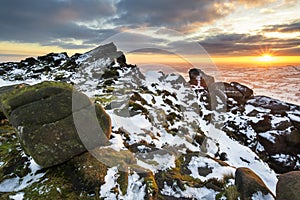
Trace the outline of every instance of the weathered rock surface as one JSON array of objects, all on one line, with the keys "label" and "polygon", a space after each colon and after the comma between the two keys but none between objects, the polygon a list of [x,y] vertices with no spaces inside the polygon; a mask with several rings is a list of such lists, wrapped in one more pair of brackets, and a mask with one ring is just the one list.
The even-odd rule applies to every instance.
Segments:
[{"label": "weathered rock surface", "polygon": [[264,195],[270,194],[273,196],[274,196],[270,190],[267,187],[260,177],[250,169],[249,168],[241,167],[236,170],[235,177],[235,183],[237,186],[237,188],[241,195],[241,200],[251,200],[253,195],[259,191],[261,191]]},{"label": "weathered rock surface", "polygon": [[190,81],[188,82],[192,85],[199,86],[206,88],[210,87],[209,86],[215,82],[214,77],[210,76],[206,74],[201,70],[199,69],[194,68],[189,71],[189,73]]},{"label": "weathered rock surface", "polygon": [[26,86],[1,94],[1,106],[3,111],[10,122],[18,131],[18,137],[27,154],[31,155],[38,164],[43,167],[48,167],[62,163],[79,154],[89,149],[105,144],[110,135],[111,129],[110,119],[100,105],[94,106],[87,96],[74,90],[70,84],[53,82],[45,82],[32,86]]},{"label": "weathered rock surface", "polygon": [[290,172],[283,174],[280,175],[278,181],[276,188],[276,199],[279,200],[299,200],[300,198],[300,189],[299,191],[300,185],[300,171],[294,171]]}]

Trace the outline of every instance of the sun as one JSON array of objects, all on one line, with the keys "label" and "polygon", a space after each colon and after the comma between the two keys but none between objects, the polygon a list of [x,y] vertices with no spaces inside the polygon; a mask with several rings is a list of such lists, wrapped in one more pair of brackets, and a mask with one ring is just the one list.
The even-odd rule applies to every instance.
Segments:
[{"label": "sun", "polygon": [[262,56],[258,58],[259,61],[264,62],[271,62],[275,59],[274,58],[271,54],[263,54]]},{"label": "sun", "polygon": [[275,54],[276,54],[272,48],[270,47],[263,47],[265,48],[260,48],[258,54],[257,58],[256,56],[256,61],[260,63],[271,63],[276,61],[277,60]]}]

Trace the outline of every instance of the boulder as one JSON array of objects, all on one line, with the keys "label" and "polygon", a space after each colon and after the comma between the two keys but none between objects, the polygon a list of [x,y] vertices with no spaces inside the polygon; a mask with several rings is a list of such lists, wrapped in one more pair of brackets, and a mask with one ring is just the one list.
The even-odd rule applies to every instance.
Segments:
[{"label": "boulder", "polygon": [[253,96],[253,90],[244,85],[241,84],[236,82],[231,82],[230,85],[234,87],[237,90],[243,94],[244,99],[247,99]]},{"label": "boulder", "polygon": [[122,63],[126,63],[126,59],[124,55],[121,51],[117,51],[117,48],[114,43],[110,43],[108,44],[102,45],[86,53],[89,56],[86,61],[89,63],[99,59],[105,59],[109,58],[111,62],[112,64],[116,58],[118,62]]},{"label": "boulder", "polygon": [[18,130],[17,134],[21,144],[27,154],[28,154],[42,167],[48,167],[62,163],[81,153],[99,146],[105,145],[111,133],[111,122],[109,117],[101,106],[92,104],[88,97],[82,93],[74,90],[71,85],[65,83],[51,82],[45,82],[32,86],[25,86],[3,94],[0,97],[2,110],[14,128]]},{"label": "boulder", "polygon": [[189,75],[190,81],[188,82],[192,85],[199,86],[206,88],[208,88],[211,84],[215,82],[214,77],[210,76],[206,74],[201,70],[199,69],[194,68],[189,70]]},{"label": "boulder", "polygon": [[241,84],[234,82],[229,83],[223,82],[216,82],[212,84],[211,84],[209,88],[209,93],[210,91],[211,95],[215,95],[222,99],[223,103],[232,104],[239,104],[237,105],[245,104],[246,100],[250,98],[253,94],[253,91],[249,88]]},{"label": "boulder", "polygon": [[241,167],[237,169],[235,175],[235,183],[239,192],[241,196],[241,200],[251,200],[253,195],[260,191],[261,192],[265,195],[270,194],[274,197],[274,196],[270,190],[267,187],[260,177],[250,169],[249,168]]},{"label": "boulder", "polygon": [[276,199],[279,200],[300,200],[300,189],[299,191],[300,185],[300,171],[293,171],[288,173],[282,174],[280,175],[276,186]]},{"label": "boulder", "polygon": [[279,100],[264,96],[256,96],[252,98],[246,102],[256,107],[262,107],[266,109],[269,109],[271,114],[277,114],[286,115],[286,112],[291,110],[291,108],[289,104]]}]

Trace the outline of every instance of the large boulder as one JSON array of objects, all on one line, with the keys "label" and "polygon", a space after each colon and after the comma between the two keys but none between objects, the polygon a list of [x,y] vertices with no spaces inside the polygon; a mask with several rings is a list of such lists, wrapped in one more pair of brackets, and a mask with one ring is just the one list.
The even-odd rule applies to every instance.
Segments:
[{"label": "large boulder", "polygon": [[276,199],[279,200],[300,200],[300,189],[299,191],[300,185],[300,171],[293,171],[288,173],[282,174],[279,177],[279,178],[278,182],[276,186]]},{"label": "large boulder", "polygon": [[87,96],[82,93],[75,91],[71,85],[65,83],[51,82],[45,82],[32,86],[27,86],[19,88],[1,95],[1,107],[3,112],[9,120],[9,121],[17,130],[19,140],[26,153],[32,156],[36,163],[43,167],[48,167],[62,163],[77,155],[82,153],[87,150],[100,146],[105,145],[111,133],[111,124],[109,116],[105,112],[103,108],[99,105],[94,105]]},{"label": "large boulder", "polygon": [[194,68],[189,70],[189,75],[190,81],[188,82],[192,85],[199,86],[206,88],[208,88],[211,84],[215,82],[214,77],[210,76],[206,74],[201,70],[199,69]]},{"label": "large boulder", "polygon": [[270,195],[274,196],[259,176],[254,172],[251,169],[243,167],[241,167],[236,170],[235,177],[235,183],[239,192],[241,195],[241,200],[251,200],[253,195],[259,192],[261,192],[265,195]]},{"label": "large boulder", "polygon": [[223,103],[230,104],[236,104],[240,105],[241,104],[245,104],[246,100],[253,96],[253,90],[243,85],[236,82],[227,83],[225,82],[216,82],[212,84],[211,84],[209,88],[209,92],[213,95],[218,96],[221,100],[222,98]]}]

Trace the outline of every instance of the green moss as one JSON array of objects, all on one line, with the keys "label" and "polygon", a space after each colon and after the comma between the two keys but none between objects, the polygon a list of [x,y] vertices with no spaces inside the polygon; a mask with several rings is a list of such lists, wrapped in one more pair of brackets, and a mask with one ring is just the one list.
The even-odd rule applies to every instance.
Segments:
[{"label": "green moss", "polygon": [[126,171],[119,171],[119,176],[117,180],[118,183],[120,187],[120,189],[122,193],[122,195],[126,195],[127,191],[128,183],[128,172]]},{"label": "green moss", "polygon": [[28,161],[28,159],[26,155],[25,156],[16,137],[16,133],[14,129],[10,126],[6,125],[3,126],[0,126],[0,154],[2,165],[0,165],[0,182],[4,181],[3,180],[15,177],[15,176],[22,177],[26,176],[30,171],[30,170],[27,165]]},{"label": "green moss", "polygon": [[150,171],[151,175],[150,173],[148,176],[144,178],[144,182],[146,185],[146,199],[152,200],[156,199],[156,198],[158,194],[158,186],[156,182],[155,178],[152,173]]},{"label": "green moss", "polygon": [[130,167],[131,167],[136,164],[136,160],[134,156],[131,151],[126,150],[116,151],[110,148],[100,148],[93,150],[93,153],[101,163],[103,163],[107,166],[117,166],[119,167],[119,171],[127,171],[129,166]]},{"label": "green moss", "polygon": [[89,153],[88,152],[78,156],[63,164],[52,168],[47,169],[43,178],[38,182],[34,183],[29,187],[28,187],[23,190],[25,199],[81,199],[99,199],[99,189],[104,182],[104,178],[107,173],[107,166],[100,162]]},{"label": "green moss", "polygon": [[[189,155],[187,154],[182,156],[175,160],[175,166],[177,167],[168,170],[159,172],[155,176],[156,181],[157,179],[157,184],[160,189],[164,188],[164,184],[167,183],[168,185],[172,185],[175,181],[176,182],[178,187],[182,190],[185,190],[185,185],[187,185],[191,187],[199,187],[204,185],[204,184],[200,179],[194,178],[188,174],[192,173],[186,167],[194,155],[194,152]],[[195,153],[195,155],[198,154],[199,153]]]},{"label": "green moss", "polygon": [[236,186],[235,185],[231,185],[227,187],[226,187],[223,192],[218,193],[216,196],[216,200],[222,199],[220,198],[222,197],[226,197],[227,200],[238,200],[240,197],[240,193],[238,191]]},{"label": "green moss", "polygon": [[105,106],[107,105],[118,98],[114,97],[116,96],[110,95],[112,96],[99,96],[94,99],[94,102],[97,103],[102,104],[100,105]]},{"label": "green moss", "polygon": [[218,200],[222,197],[226,197],[227,200],[237,200],[240,196],[240,194],[237,189],[236,185],[231,185],[229,184],[230,180],[234,179],[234,176],[231,172],[230,174],[226,174],[224,175],[222,180],[220,180],[220,184],[224,185],[223,186],[222,190],[216,197],[217,200]]},{"label": "green moss", "polygon": [[[7,117],[9,117],[12,110],[19,106],[45,98],[59,93],[67,89],[72,91],[73,88],[72,85],[66,83],[58,82],[47,81],[40,83],[33,86],[25,86],[17,88],[16,89],[9,92],[4,93],[0,95],[0,99],[2,110],[6,116]],[[36,92],[39,91],[38,93]]]}]

